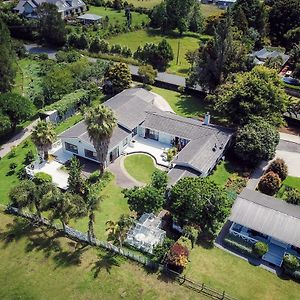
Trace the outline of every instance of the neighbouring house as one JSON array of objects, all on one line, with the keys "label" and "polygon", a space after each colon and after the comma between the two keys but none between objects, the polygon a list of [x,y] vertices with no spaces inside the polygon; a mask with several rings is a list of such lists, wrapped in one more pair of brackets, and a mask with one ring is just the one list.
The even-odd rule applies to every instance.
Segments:
[{"label": "neighbouring house", "polygon": [[282,61],[282,67],[286,64],[290,57],[289,55],[284,54],[284,53],[277,50],[273,50],[266,48],[264,48],[258,51],[254,51],[250,56],[254,57],[254,64],[259,65],[263,65],[267,59],[281,57]]},{"label": "neighbouring house", "polygon": [[236,1],[237,0],[216,0],[215,2],[218,7],[218,8],[222,9],[226,9],[234,5]]},{"label": "neighbouring house", "polygon": [[152,213],[144,213],[136,223],[135,226],[130,229],[127,234],[126,243],[136,248],[148,253],[152,253],[155,246],[163,243],[163,241],[166,236],[166,232],[161,229],[162,223],[162,219],[156,216]]},{"label": "neighbouring house", "polygon": [[253,244],[258,241],[262,241],[268,244],[269,250],[261,259],[276,266],[281,266],[284,254],[289,253],[300,257],[300,206],[290,204],[282,200],[248,189],[244,189],[240,195],[236,199],[231,211],[229,219],[232,223],[229,232],[234,235],[240,237],[244,240]]},{"label": "neighbouring house", "polygon": [[81,0],[20,0],[16,7],[14,9],[16,12],[26,17],[27,18],[37,18],[37,8],[43,3],[48,3],[56,5],[59,13],[60,13],[63,19],[68,17],[72,17],[76,15],[80,15],[82,13],[86,10],[86,4]]},{"label": "neighbouring house", "polygon": [[80,20],[82,24],[86,25],[97,24],[101,23],[102,19],[102,16],[97,15],[93,14],[84,14],[76,18]]},{"label": "neighbouring house", "polygon": [[[233,132],[228,129],[210,124],[210,116],[207,114],[204,122],[189,118],[182,117],[170,112],[162,111],[156,103],[156,95],[144,89],[138,88],[134,88],[125,90],[107,101],[103,104],[112,109],[117,119],[117,125],[110,140],[106,166],[110,164],[122,154],[127,153],[145,152],[153,156],[158,164],[171,168],[169,172],[171,184],[173,184],[183,176],[204,176],[208,175],[223,156],[225,151],[231,140]],[[97,162],[97,157],[95,149],[91,140],[88,134],[85,122],[81,121],[60,135],[63,151],[77,155]],[[175,146],[178,150],[178,153],[171,162],[166,161],[165,151]]]}]

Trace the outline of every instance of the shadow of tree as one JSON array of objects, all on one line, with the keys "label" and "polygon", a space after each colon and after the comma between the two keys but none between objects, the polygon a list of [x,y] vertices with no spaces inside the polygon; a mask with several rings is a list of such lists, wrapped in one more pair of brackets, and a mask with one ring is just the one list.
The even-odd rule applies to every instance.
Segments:
[{"label": "shadow of tree", "polygon": [[119,267],[120,265],[120,263],[118,255],[112,252],[109,252],[105,254],[104,253],[100,253],[96,256],[98,256],[98,260],[97,260],[92,268],[92,270],[94,273],[94,278],[97,278],[101,270],[101,269],[105,269],[107,273],[111,274],[110,273],[111,270],[114,266]]}]

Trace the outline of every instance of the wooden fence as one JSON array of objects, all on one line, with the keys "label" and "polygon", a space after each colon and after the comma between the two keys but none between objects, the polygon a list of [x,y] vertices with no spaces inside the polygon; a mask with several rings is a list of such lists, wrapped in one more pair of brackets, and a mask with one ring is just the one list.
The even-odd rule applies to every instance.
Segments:
[{"label": "wooden fence", "polygon": [[209,297],[213,299],[222,300],[237,300],[230,296],[224,291],[222,292],[218,290],[214,289],[203,283],[193,281],[193,280],[185,276],[167,268],[166,266],[154,262],[149,258],[145,256],[134,253],[126,249],[118,247],[108,242],[99,240],[94,238],[90,239],[86,233],[83,233],[73,228],[66,226],[65,232],[61,227],[56,224],[51,223],[48,219],[44,218],[38,218],[34,215],[21,211],[16,208],[10,206],[5,208],[5,212],[11,214],[28,219],[29,220],[38,225],[43,225],[55,230],[62,232],[69,238],[76,241],[86,243],[92,246],[100,247],[106,250],[110,251],[128,258],[132,260],[142,264],[148,268],[159,271],[163,274],[189,289],[193,290],[196,292],[204,294]]}]

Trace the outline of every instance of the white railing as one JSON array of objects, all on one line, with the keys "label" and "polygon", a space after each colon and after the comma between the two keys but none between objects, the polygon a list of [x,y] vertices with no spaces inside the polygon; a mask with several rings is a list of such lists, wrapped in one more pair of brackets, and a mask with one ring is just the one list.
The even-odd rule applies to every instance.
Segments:
[{"label": "white railing", "polygon": [[230,233],[241,238],[246,241],[254,244],[255,243],[259,241],[255,239],[241,233],[234,231],[231,227],[230,229]]}]

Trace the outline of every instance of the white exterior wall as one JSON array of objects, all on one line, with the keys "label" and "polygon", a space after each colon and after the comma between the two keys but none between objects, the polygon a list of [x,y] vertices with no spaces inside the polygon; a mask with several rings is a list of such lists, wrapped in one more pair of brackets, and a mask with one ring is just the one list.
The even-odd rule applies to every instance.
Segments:
[{"label": "white exterior wall", "polygon": [[144,137],[145,135],[145,128],[144,128],[140,126],[138,126],[137,131],[138,136]]},{"label": "white exterior wall", "polygon": [[172,136],[168,134],[161,132],[159,132],[159,142],[167,144],[171,144],[172,138]]}]

